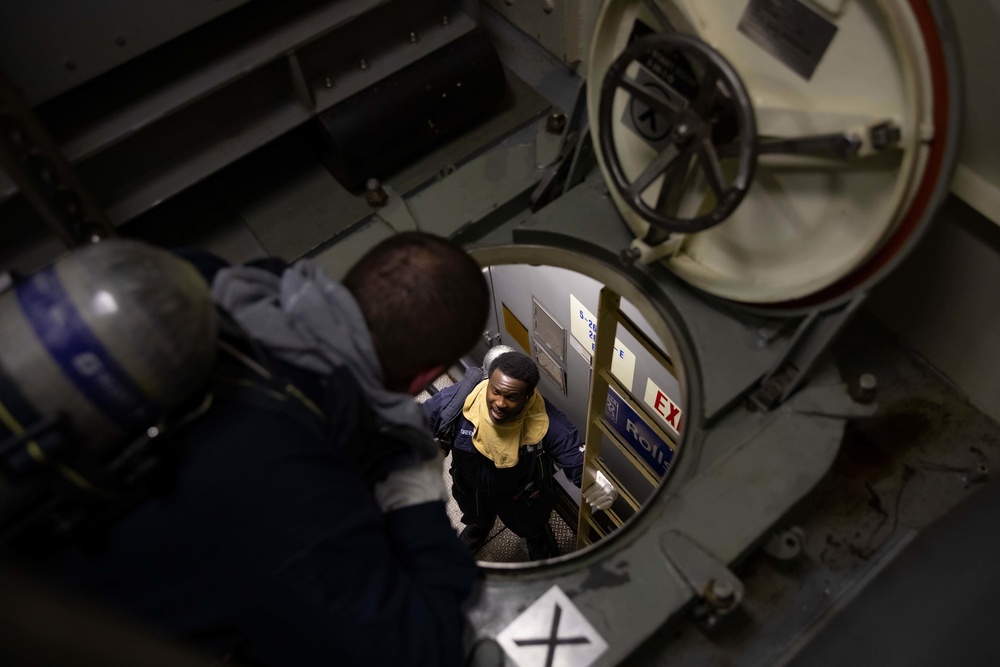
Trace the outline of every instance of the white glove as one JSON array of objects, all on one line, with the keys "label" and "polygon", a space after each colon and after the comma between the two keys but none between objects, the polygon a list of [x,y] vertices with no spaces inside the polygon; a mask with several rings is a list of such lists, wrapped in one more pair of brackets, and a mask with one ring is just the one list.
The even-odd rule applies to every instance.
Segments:
[{"label": "white glove", "polygon": [[583,498],[591,505],[592,510],[596,511],[608,509],[618,497],[618,493],[610,481],[605,477],[601,471],[597,471],[595,478],[595,482],[582,491]]},{"label": "white glove", "polygon": [[447,502],[448,497],[443,478],[443,453],[439,453],[436,457],[418,465],[394,471],[383,481],[376,484],[373,491],[376,501],[384,513],[419,504],[437,501]]}]

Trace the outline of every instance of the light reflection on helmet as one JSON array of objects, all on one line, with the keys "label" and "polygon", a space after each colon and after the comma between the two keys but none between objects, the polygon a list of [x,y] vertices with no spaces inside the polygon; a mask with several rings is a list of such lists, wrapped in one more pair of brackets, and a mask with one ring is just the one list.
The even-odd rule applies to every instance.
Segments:
[{"label": "light reflection on helmet", "polygon": [[109,240],[73,251],[50,266],[40,270],[0,296],[0,440],[48,415],[65,413],[79,442],[93,454],[105,454],[154,423],[158,418],[194,394],[205,381],[213,365],[217,320],[208,285],[194,267],[163,249],[135,241]]},{"label": "light reflection on helmet", "polygon": [[506,353],[516,351],[512,347],[505,345],[498,345],[489,349],[484,357],[482,367],[485,380],[488,375],[489,369],[495,359]]}]

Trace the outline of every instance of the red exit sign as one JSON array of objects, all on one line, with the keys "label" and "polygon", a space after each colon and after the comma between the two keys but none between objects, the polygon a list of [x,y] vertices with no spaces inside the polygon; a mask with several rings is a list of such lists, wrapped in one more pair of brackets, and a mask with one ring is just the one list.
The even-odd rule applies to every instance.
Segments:
[{"label": "red exit sign", "polygon": [[647,379],[647,384],[644,399],[657,415],[659,415],[670,428],[679,435],[681,430],[683,415],[681,408],[662,391],[651,379]]}]

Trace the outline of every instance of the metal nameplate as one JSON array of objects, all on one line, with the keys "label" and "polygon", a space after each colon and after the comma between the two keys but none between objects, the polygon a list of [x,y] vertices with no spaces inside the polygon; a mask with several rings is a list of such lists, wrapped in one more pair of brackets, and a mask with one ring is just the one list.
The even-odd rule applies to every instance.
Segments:
[{"label": "metal nameplate", "polygon": [[[678,51],[668,51],[656,50],[643,56],[639,61],[642,67],[637,71],[636,83],[652,95],[678,107],[685,107],[697,94],[699,87],[697,77],[691,64],[685,55]],[[629,102],[620,121],[656,150],[662,150],[672,144],[669,138],[672,125],[667,119],[638,99],[633,98]],[[629,46],[640,38],[655,32],[652,28],[640,21],[635,21],[629,40]]]},{"label": "metal nameplate", "polygon": [[739,31],[805,79],[810,79],[837,31],[836,25],[798,0],[750,0],[738,25]]}]

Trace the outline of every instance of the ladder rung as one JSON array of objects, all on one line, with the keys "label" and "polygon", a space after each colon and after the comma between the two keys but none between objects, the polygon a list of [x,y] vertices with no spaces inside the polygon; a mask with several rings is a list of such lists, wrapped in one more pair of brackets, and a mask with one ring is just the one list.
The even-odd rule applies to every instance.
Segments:
[{"label": "ladder rung", "polygon": [[622,442],[620,437],[603,418],[595,424],[601,431],[627,459],[643,476],[654,488],[659,486],[661,479],[651,468],[648,463],[639,458],[629,447]]}]

